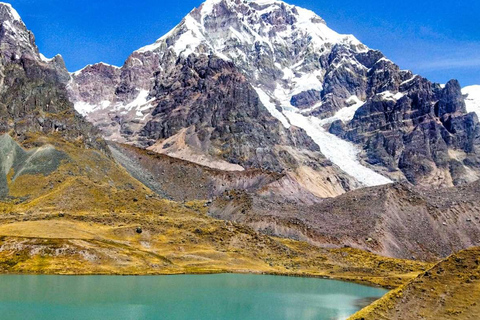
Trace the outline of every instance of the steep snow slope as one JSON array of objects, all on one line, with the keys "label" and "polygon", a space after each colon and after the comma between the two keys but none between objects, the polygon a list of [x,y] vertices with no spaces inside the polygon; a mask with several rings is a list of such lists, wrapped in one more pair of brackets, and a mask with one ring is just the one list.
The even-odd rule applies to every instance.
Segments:
[{"label": "steep snow slope", "polygon": [[[367,69],[353,57],[351,53],[364,53],[370,50],[353,36],[339,34],[328,27],[324,20],[311,11],[279,1],[207,0],[204,4],[190,12],[179,25],[152,45],[139,49],[136,53],[160,52],[171,49],[179,56],[187,56],[193,53],[200,54],[214,54],[233,63],[243,71],[257,91],[270,112],[288,128],[288,124],[284,117],[275,110],[266,95],[275,100],[290,101],[293,97],[312,90],[321,91],[328,72],[324,62],[335,46],[340,46],[352,51],[338,57],[333,63],[335,69],[343,65],[353,65],[360,69]],[[288,109],[291,104],[281,106]],[[320,97],[316,97],[316,102],[320,102]]]}]

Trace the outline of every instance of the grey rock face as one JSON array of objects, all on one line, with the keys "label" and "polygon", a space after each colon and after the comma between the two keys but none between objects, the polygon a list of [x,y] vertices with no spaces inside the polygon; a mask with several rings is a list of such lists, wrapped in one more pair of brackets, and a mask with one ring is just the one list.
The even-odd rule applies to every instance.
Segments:
[{"label": "grey rock face", "polygon": [[99,136],[96,130],[78,114],[76,113],[68,96],[65,83],[70,77],[60,56],[50,59],[44,58],[38,51],[33,34],[27,29],[14,9],[6,4],[0,4],[0,131],[4,133],[13,131],[18,140],[22,140],[29,133],[38,132],[46,134],[60,134],[63,138],[73,141],[80,141],[89,147],[94,147],[106,150],[106,146]]},{"label": "grey rock face", "polygon": [[[470,182],[476,178],[468,169],[477,167],[478,159],[477,154],[478,118],[474,113],[466,114],[465,104],[462,97],[460,87],[457,81],[450,81],[443,89],[430,83],[425,79],[418,77],[406,91],[406,95],[398,100],[375,96],[359,109],[346,129],[338,130],[332,124],[331,131],[359,144],[364,145],[368,162],[372,164],[379,164],[393,171],[400,169],[409,181],[416,184],[424,183],[445,184]],[[429,180],[432,176],[437,176],[436,181]]]},{"label": "grey rock face", "polygon": [[307,108],[312,107],[321,100],[321,92],[316,90],[311,89],[313,90],[308,90],[293,96],[292,97],[290,103],[294,106],[300,109],[304,109]]},{"label": "grey rock face", "polygon": [[237,71],[233,64],[216,57],[190,55],[187,59],[181,58],[168,74],[158,74],[152,93],[156,95],[156,106],[152,113],[152,118],[140,132],[140,136],[145,137],[147,144],[170,138],[184,128],[191,128],[188,134],[189,138],[186,143],[197,149],[212,156],[219,156],[229,163],[280,172],[286,167],[282,162],[288,161],[288,154],[277,152],[274,147],[281,145],[295,146],[301,150],[313,152],[319,151],[318,147],[304,134],[297,131],[293,133],[287,130],[262,106],[256,93],[250,86],[243,75]]},{"label": "grey rock face", "polygon": [[13,168],[14,175],[11,177],[11,181],[13,181],[20,176],[30,174],[39,174],[48,175],[56,170],[59,166],[62,160],[68,159],[68,156],[64,153],[55,149],[54,147],[48,145],[38,148],[29,150],[25,150],[7,134],[2,134],[0,138],[0,200],[8,196],[8,189],[7,176]]}]

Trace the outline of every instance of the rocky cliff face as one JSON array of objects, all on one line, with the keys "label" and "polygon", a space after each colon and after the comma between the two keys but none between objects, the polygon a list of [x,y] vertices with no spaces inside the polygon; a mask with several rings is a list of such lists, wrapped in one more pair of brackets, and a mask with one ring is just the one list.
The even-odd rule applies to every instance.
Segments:
[{"label": "rocky cliff face", "polygon": [[[235,169],[254,167],[279,171],[290,167],[281,163],[287,158],[299,163],[299,158],[291,152],[283,157],[273,150],[275,145],[289,146],[302,153],[320,150],[334,165],[337,171],[350,177],[349,187],[380,185],[395,180],[407,180],[416,184],[447,186],[475,181],[478,173],[477,144],[478,119],[475,114],[467,114],[459,85],[453,81],[444,88],[408,71],[401,70],[378,51],[369,49],[352,36],[339,34],[328,28],[325,21],[310,11],[278,1],[209,0],[189,13],[179,25],[155,43],[135,51],[121,68],[101,64],[90,66],[73,74],[69,86],[76,108],[101,129],[108,139],[130,143],[200,163],[216,163],[217,167]],[[220,84],[222,89],[211,91]]]},{"label": "rocky cliff face", "polygon": [[[281,172],[286,168],[296,168],[298,158],[291,154],[285,147],[297,148],[297,153],[313,154],[318,153],[319,147],[301,130],[287,130],[262,106],[256,93],[248,83],[243,75],[239,73],[233,64],[213,56],[199,56],[191,55],[186,58],[180,58],[169,73],[158,74],[152,92],[156,98],[156,108],[151,112],[152,118],[140,132],[139,136],[149,141],[159,141],[149,149],[168,154],[182,153],[186,147],[192,149],[191,153],[198,152],[219,161],[241,168],[259,168],[271,171]],[[316,157],[321,158],[319,153]]]},{"label": "rocky cliff face", "polygon": [[71,141],[81,142],[86,146],[105,149],[105,145],[92,125],[87,122],[74,110],[73,105],[69,100],[65,84],[70,78],[60,55],[52,59],[47,59],[38,52],[33,34],[26,27],[15,10],[9,4],[0,4],[0,132],[5,133],[13,133],[19,141],[25,140],[28,133],[56,134]]},{"label": "rocky cliff face", "polygon": [[456,185],[471,182],[478,179],[478,140],[479,128],[477,114],[467,113],[465,103],[461,93],[461,89],[457,81],[450,81],[443,89],[438,85],[434,85],[422,78],[418,77],[401,86],[398,97],[379,95],[374,96],[359,109],[350,123],[345,126],[338,122],[333,124],[329,130],[349,140],[363,145],[368,163],[379,164],[393,171],[400,170],[411,183],[424,185]]}]

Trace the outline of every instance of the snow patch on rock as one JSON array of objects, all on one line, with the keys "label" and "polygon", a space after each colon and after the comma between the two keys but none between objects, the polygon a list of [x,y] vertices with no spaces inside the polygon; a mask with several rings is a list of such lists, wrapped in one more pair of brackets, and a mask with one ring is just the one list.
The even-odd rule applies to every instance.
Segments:
[{"label": "snow patch on rock", "polygon": [[47,58],[41,53],[39,53],[40,58],[43,62],[48,63],[54,60],[54,58]]},{"label": "snow patch on rock", "polygon": [[472,85],[474,86],[469,86],[462,89],[462,93],[466,96],[465,99],[466,106],[467,110],[467,112],[475,112],[480,119],[480,85]]},{"label": "snow patch on rock", "polygon": [[351,105],[348,107],[343,108],[336,112],[335,115],[329,118],[323,119],[319,122],[323,125],[321,126],[333,123],[335,121],[340,120],[345,123],[349,122],[353,119],[355,114],[357,110],[365,104],[365,102],[361,101],[357,96],[353,96],[346,100],[346,102]]},{"label": "snow patch on rock", "polygon": [[143,111],[149,110],[152,106],[151,104],[155,99],[148,100],[149,92],[150,91],[141,89],[139,93],[135,99],[127,104],[117,103],[113,103],[106,100],[102,101],[98,104],[93,105],[86,102],[82,101],[75,102],[74,107],[77,112],[84,116],[88,116],[90,114],[98,111],[102,111],[108,109],[109,111],[118,113],[124,115],[130,113],[133,109],[135,112],[135,116],[140,119],[144,117]]},{"label": "snow patch on rock", "polygon": [[106,100],[101,102],[97,105],[93,105],[83,101],[76,102],[74,105],[75,110],[82,115],[85,116],[99,109],[104,109],[108,108],[111,104],[111,102]]},{"label": "snow patch on rock", "polygon": [[378,96],[384,100],[390,100],[397,101],[404,97],[405,95],[405,94],[400,92],[396,93],[393,93],[389,91],[385,91],[378,94],[376,95]]},{"label": "snow patch on rock", "polygon": [[270,114],[281,122],[286,128],[290,128],[290,124],[289,122],[282,112],[276,109],[276,105],[273,101],[272,103],[271,97],[262,90],[262,89],[258,88],[254,88],[258,95],[260,100],[262,103],[270,113]]},{"label": "snow patch on rock", "polygon": [[[88,68],[93,66],[96,64],[89,64],[81,69],[70,73],[73,76],[78,76],[84,71]],[[100,65],[102,65],[112,67],[116,69],[121,69],[121,67],[109,64],[102,62],[97,63]]]}]

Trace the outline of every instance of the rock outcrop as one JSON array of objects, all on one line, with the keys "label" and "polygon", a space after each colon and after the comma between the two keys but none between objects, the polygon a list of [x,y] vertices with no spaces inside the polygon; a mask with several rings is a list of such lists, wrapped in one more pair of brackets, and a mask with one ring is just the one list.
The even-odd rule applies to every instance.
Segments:
[{"label": "rock outcrop", "polygon": [[[281,146],[296,148],[300,152],[315,154],[321,159],[318,146],[301,130],[287,130],[262,106],[257,94],[248,83],[243,75],[239,73],[233,64],[212,56],[199,56],[191,55],[186,58],[180,58],[170,72],[158,74],[152,91],[156,98],[156,106],[151,114],[152,118],[139,133],[139,137],[145,137],[147,141],[158,142],[150,148],[160,153],[173,154],[183,147],[183,143],[194,151],[242,168],[258,168],[271,171],[281,172],[286,168],[294,169],[300,165],[296,163],[298,159]],[[178,136],[183,134],[181,147],[178,142]]]},{"label": "rock outcrop", "polygon": [[9,4],[0,4],[0,133],[12,133],[20,141],[26,140],[28,133],[57,134],[70,141],[81,142],[84,146],[103,149],[106,153],[106,146],[96,130],[75,111],[67,93],[66,84],[70,77],[60,55],[52,59],[47,59],[38,52],[34,36],[26,27],[15,10]]},{"label": "rock outcrop", "polygon": [[358,110],[350,123],[343,128],[331,127],[331,131],[341,136],[364,146],[367,161],[371,164],[381,165],[392,171],[400,170],[410,182],[420,185],[452,186],[471,182],[478,179],[479,126],[477,115],[473,113],[467,113],[459,84],[453,79],[443,88],[417,76],[406,85],[402,85],[401,92],[397,97],[378,95],[369,100]]}]

